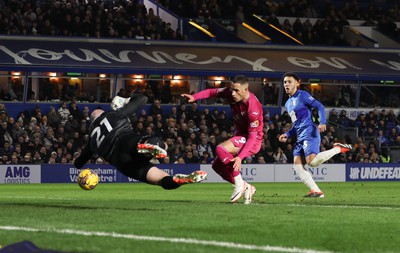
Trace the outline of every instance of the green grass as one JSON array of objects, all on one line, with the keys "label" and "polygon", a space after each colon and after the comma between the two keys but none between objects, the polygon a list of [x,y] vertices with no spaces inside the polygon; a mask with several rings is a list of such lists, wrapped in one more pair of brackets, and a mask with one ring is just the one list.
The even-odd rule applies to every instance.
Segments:
[{"label": "green grass", "polygon": [[[396,182],[366,182],[362,183],[319,183],[327,196],[323,199],[308,199],[301,197],[308,191],[302,183],[256,183],[257,191],[252,205],[234,204],[227,203],[233,188],[228,184],[207,183],[185,186],[173,191],[166,191],[159,187],[142,184],[101,184],[93,191],[84,191],[74,184],[0,185],[0,244],[4,246],[24,240],[31,241],[41,248],[73,252],[167,252],[279,252],[299,252],[308,250],[338,252],[400,252],[400,184]],[[41,230],[37,231],[5,230],[4,226],[13,226]],[[94,235],[79,235],[76,231],[105,232],[104,236]],[[181,238],[182,241],[160,241],[159,237],[168,238]],[[202,240],[201,244],[190,243],[187,239]],[[231,246],[219,245],[223,242],[233,242]],[[274,251],[263,246],[281,247]],[[132,239],[134,235],[147,237]],[[67,229],[71,229],[72,233],[63,233]],[[248,245],[248,249],[239,248]]]}]

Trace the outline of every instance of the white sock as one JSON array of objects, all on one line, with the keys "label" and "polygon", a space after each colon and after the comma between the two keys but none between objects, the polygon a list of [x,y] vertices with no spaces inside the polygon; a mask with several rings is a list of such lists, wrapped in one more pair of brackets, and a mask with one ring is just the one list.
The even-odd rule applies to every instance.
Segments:
[{"label": "white sock", "polygon": [[306,170],[304,168],[302,164],[294,164],[294,166],[293,167],[296,173],[299,177],[302,182],[311,190],[313,190],[319,192],[321,191],[313,179],[310,173]]},{"label": "white sock", "polygon": [[234,177],[234,179],[235,187],[239,187],[243,186],[244,182],[242,178],[241,174],[240,174]]},{"label": "white sock", "polygon": [[328,160],[335,155],[340,153],[341,152],[340,148],[334,148],[318,153],[314,159],[313,159],[309,165],[309,166],[314,167],[316,167]]}]

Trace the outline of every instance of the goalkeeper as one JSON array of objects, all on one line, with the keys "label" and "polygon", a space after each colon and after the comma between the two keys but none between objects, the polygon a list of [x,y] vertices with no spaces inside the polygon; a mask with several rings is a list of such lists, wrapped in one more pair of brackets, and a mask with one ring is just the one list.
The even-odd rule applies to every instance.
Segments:
[{"label": "goalkeeper", "polygon": [[127,176],[146,183],[154,185],[159,185],[165,189],[175,189],[184,184],[201,182],[206,179],[207,173],[203,171],[196,171],[188,175],[182,174],[171,175],[153,165],[150,161],[154,158],[163,158],[167,155],[165,143],[157,138],[147,136],[137,137],[134,132],[129,117],[135,113],[140,107],[146,104],[147,100],[146,96],[139,94],[134,94],[129,98],[124,98],[117,96],[113,99],[111,106],[113,110],[106,112],[100,109],[94,110],[91,114],[91,124],[89,130],[89,140],[87,145],[83,150],[80,156],[75,160],[74,165],[79,169],[83,167],[87,161],[95,155],[101,157],[115,167],[122,173]]}]

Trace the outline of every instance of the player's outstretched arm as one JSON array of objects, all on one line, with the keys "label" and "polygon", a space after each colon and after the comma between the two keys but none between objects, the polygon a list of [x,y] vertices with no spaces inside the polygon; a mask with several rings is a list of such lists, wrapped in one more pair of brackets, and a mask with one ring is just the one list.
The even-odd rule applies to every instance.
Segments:
[{"label": "player's outstretched arm", "polygon": [[120,109],[120,113],[121,112],[126,115],[133,115],[138,109],[146,104],[148,100],[148,98],[144,95],[138,93],[134,93],[131,97],[129,103]]},{"label": "player's outstretched arm", "polygon": [[195,100],[194,96],[190,94],[181,94],[181,96],[187,98],[189,103],[196,101]]}]

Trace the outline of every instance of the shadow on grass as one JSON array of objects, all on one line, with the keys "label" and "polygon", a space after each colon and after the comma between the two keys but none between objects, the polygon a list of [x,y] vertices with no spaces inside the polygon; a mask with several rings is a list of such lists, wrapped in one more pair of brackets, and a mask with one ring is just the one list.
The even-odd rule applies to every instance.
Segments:
[{"label": "shadow on grass", "polygon": [[7,206],[12,208],[14,207],[39,208],[54,208],[58,209],[63,208],[61,209],[82,210],[110,210],[139,211],[163,211],[162,209],[142,208],[123,208],[119,207],[99,206],[90,206],[80,205],[60,204],[56,204],[36,203],[2,203],[2,208],[7,207]]}]

